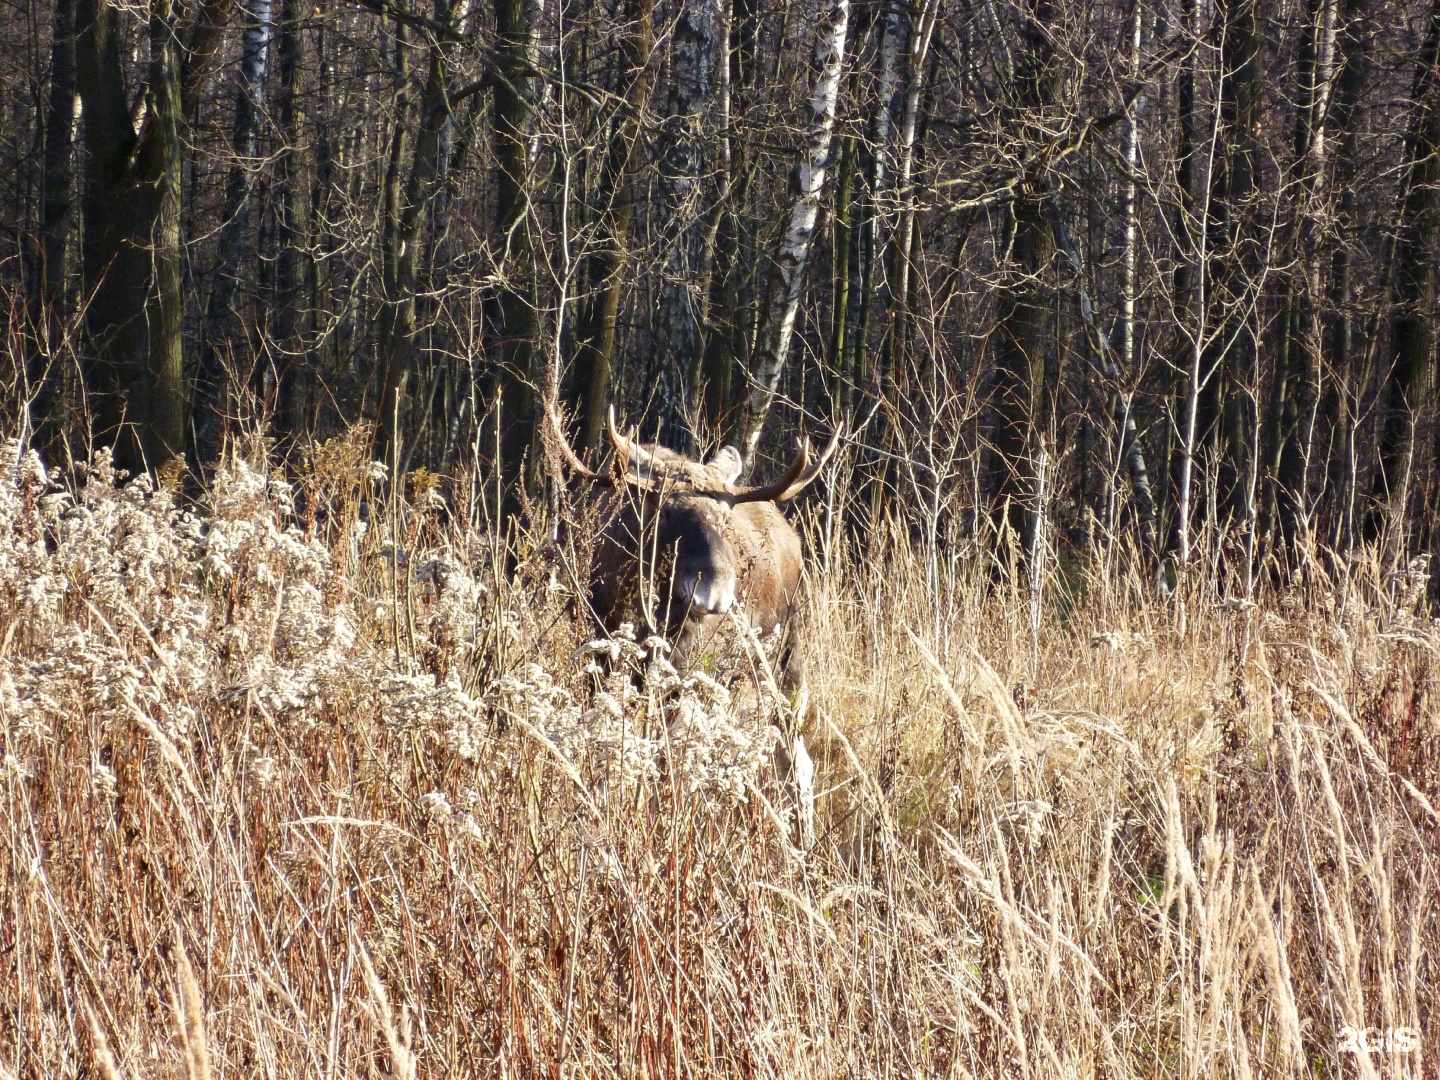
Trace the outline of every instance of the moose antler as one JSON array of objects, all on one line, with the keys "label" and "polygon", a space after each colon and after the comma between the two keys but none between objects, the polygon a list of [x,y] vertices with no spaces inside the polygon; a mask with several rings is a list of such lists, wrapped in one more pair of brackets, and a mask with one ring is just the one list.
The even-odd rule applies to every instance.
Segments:
[{"label": "moose antler", "polygon": [[[546,412],[551,428],[555,446],[561,457],[573,472],[588,481],[606,486],[613,486],[612,478],[597,473],[584,464],[571,446],[565,434],[564,425],[560,417],[555,400],[552,396],[546,403]],[[613,424],[613,407],[611,413]]]},{"label": "moose antler", "polygon": [[[551,397],[544,406],[556,449],[572,472],[589,482],[612,488],[624,484],[647,490],[652,488],[655,478],[644,473],[653,463],[652,454],[618,429],[614,405],[607,410],[607,432],[616,456],[612,475],[599,474],[584,464],[567,439],[555,400]],[[812,460],[812,448],[808,438],[799,440],[795,457],[780,477],[768,484],[736,489],[728,494],[728,500],[734,504],[765,501],[784,502],[796,496],[817,477],[837,449],[843,434],[843,425],[837,425],[829,443],[819,457]]]},{"label": "moose antler", "polygon": [[567,466],[577,475],[589,482],[612,488],[622,483],[649,490],[652,483],[650,478],[635,474],[631,469],[632,464],[645,467],[651,464],[651,455],[632,440],[621,434],[616,424],[614,405],[607,410],[607,430],[615,452],[615,460],[611,475],[601,474],[586,466],[568,442],[555,400],[551,398],[546,403],[546,412],[557,449]]},{"label": "moose antler", "polygon": [[811,461],[811,446],[808,438],[799,441],[796,456],[781,476],[769,484],[740,489],[735,492],[730,501],[736,503],[765,501],[784,502],[796,496],[817,477],[837,449],[843,434],[843,424],[838,424],[828,445],[818,459]]},{"label": "moose antler", "polygon": [[651,478],[643,478],[630,474],[630,467],[647,468],[654,464],[653,455],[633,439],[620,432],[615,421],[615,411],[612,404],[607,412],[607,426],[609,437],[615,450],[618,471],[627,476],[627,482],[643,486]]}]

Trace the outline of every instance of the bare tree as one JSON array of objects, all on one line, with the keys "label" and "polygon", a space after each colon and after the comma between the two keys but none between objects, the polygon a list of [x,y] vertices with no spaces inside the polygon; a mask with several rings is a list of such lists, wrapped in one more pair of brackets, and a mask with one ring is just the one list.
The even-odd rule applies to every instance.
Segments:
[{"label": "bare tree", "polygon": [[[88,167],[84,200],[84,283],[91,294],[86,311],[90,358],[87,378],[96,412],[96,439],[117,444],[117,457],[129,467],[156,466],[184,450],[187,406],[183,358],[180,230],[182,131],[203,77],[229,18],[230,0],[200,0],[187,21],[169,0],[150,0],[147,34],[149,60],[142,95],[132,93],[122,57],[123,11],[108,0],[76,0],[77,82],[81,94]],[[132,117],[129,102],[144,103]]]},{"label": "bare tree", "polygon": [[499,378],[502,461],[507,473],[518,480],[523,463],[529,454],[531,476],[538,475],[533,453],[538,432],[535,394],[539,373],[534,363],[539,325],[538,269],[532,228],[531,181],[535,165],[532,138],[540,91],[539,73],[543,0],[495,0],[497,81],[494,90],[494,137],[497,165],[493,245],[499,283],[491,347]]},{"label": "bare tree", "polygon": [[39,284],[30,283],[39,308],[33,322],[40,342],[30,355],[28,378],[32,403],[30,413],[31,423],[39,422],[36,443],[46,447],[55,433],[61,400],[58,383],[62,376],[57,361],[67,313],[67,280],[71,254],[74,133],[76,106],[75,0],[56,0],[52,16],[49,93],[46,97],[42,129],[44,136]]},{"label": "bare tree", "polygon": [[52,320],[63,314],[72,229],[71,192],[73,181],[73,140],[76,106],[75,0],[56,0],[53,11],[49,93],[46,99],[44,126],[43,200],[41,229],[43,268],[42,294],[47,317]]},{"label": "bare tree", "polygon": [[1388,525],[1392,552],[1402,549],[1402,531],[1413,471],[1414,435],[1427,369],[1433,361],[1436,275],[1433,255],[1440,240],[1440,3],[1434,3],[1429,13],[1428,25],[1414,81],[1413,106],[1405,141],[1403,182],[1399,220],[1393,240],[1392,312],[1388,334],[1388,371],[1384,383],[1384,414],[1379,461],[1373,493],[1378,511],[1369,516],[1368,533],[1373,539]]},{"label": "bare tree", "polygon": [[1280,540],[1302,556],[1310,537],[1310,481],[1323,362],[1323,262],[1330,217],[1328,131],[1337,26],[1336,0],[1316,0],[1309,4],[1298,71],[1299,91],[1295,141],[1297,184],[1296,240],[1298,271],[1288,313],[1288,370],[1278,369],[1273,382],[1280,389],[1277,414],[1272,420],[1280,445],[1276,473]]},{"label": "bare tree", "polygon": [[582,452],[597,449],[602,437],[615,355],[617,323],[625,281],[623,274],[627,242],[638,194],[634,186],[638,167],[641,120],[649,99],[651,82],[650,57],[653,41],[653,0],[628,0],[621,49],[623,107],[613,121],[600,184],[604,204],[601,213],[601,236],[587,262],[587,278],[594,292],[584,310],[579,331],[579,357],[577,362],[578,404],[582,422],[577,446]]},{"label": "bare tree", "polygon": [[266,378],[266,397],[274,395],[277,427],[291,437],[302,430],[305,411],[305,355],[298,336],[305,215],[302,208],[301,137],[301,115],[298,102],[302,6],[301,0],[281,0],[277,49],[277,87],[276,116],[280,144],[275,165],[275,189],[273,199],[276,241],[274,296],[269,338],[269,362],[260,369]]},{"label": "bare tree", "polygon": [[251,211],[258,168],[261,106],[264,100],[272,25],[272,0],[251,0],[243,9],[246,15],[239,76],[234,89],[234,117],[231,146],[234,157],[227,176],[223,221],[219,238],[216,265],[208,303],[192,416],[196,463],[211,460],[218,453],[224,420],[230,406],[226,398],[226,365],[236,344],[237,306],[245,258],[252,242]]},{"label": "bare tree", "polygon": [[416,305],[420,285],[417,271],[422,246],[420,232],[427,220],[426,212],[439,191],[438,183],[442,172],[443,136],[449,122],[448,59],[445,39],[451,30],[450,0],[435,0],[433,29],[429,31],[425,49],[426,75],[418,106],[418,119],[407,177],[402,186],[400,176],[410,141],[404,120],[399,121],[392,137],[391,164],[387,177],[384,271],[385,306],[382,327],[383,347],[380,412],[389,447],[397,436],[395,425],[401,422],[401,405],[415,368],[418,340]]},{"label": "bare tree", "polygon": [[[1038,522],[1037,510],[1039,438],[1052,411],[1045,400],[1047,351],[1052,347],[1052,287],[1045,279],[1057,251],[1050,172],[1033,164],[1020,174],[1007,214],[1003,287],[993,339],[996,353],[993,398],[994,417],[990,461],[991,489],[1005,519],[996,524],[1008,530],[1023,551],[1031,548]],[[1050,24],[1057,14],[1048,0],[1038,0],[1024,11],[1021,35],[1026,48],[1008,73],[1007,112],[1031,143],[1042,140],[1041,117],[1056,101],[1058,78]]]},{"label": "bare tree", "polygon": [[685,429],[697,395],[702,359],[701,327],[704,320],[705,285],[701,267],[705,216],[703,178],[707,170],[708,144],[705,136],[712,95],[711,60],[714,44],[714,21],[712,0],[683,0],[674,28],[671,55],[672,80],[658,155],[665,230],[668,241],[654,335],[654,361],[662,441],[681,449],[690,448],[691,436]]},{"label": "bare tree", "polygon": [[830,0],[817,24],[813,63],[816,75],[799,159],[792,174],[791,193],[794,199],[788,225],[777,253],[766,296],[765,315],[761,325],[762,344],[757,350],[742,441],[745,467],[750,469],[787,359],[810,256],[821,193],[830,159],[835,110],[844,62],[849,8],[848,0]]}]

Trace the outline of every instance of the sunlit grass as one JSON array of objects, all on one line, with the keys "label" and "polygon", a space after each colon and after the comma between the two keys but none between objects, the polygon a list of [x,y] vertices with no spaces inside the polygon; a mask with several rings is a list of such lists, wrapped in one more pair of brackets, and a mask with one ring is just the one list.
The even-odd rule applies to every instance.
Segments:
[{"label": "sunlit grass", "polygon": [[1367,555],[1333,578],[1316,570],[1240,603],[1193,574],[1163,600],[1125,557],[1049,584],[1036,634],[1031,597],[970,550],[928,577],[902,529],[867,534],[867,551],[833,547],[828,575],[811,566],[805,632],[818,840],[808,853],[794,848],[789,792],[775,777],[773,724],[786,713],[743,644],[706,653],[703,677],[671,669],[657,641],[594,642],[575,614],[568,542],[539,525],[507,555],[467,479],[411,483],[417,505],[398,501],[355,441],[317,451],[311,472],[287,481],[237,457],[193,516],[142,483],[118,489],[103,466],[65,487],[7,449],[0,481],[0,900],[0,1068],[20,1076],[559,1076],[1270,1076],[1350,1072],[1419,1077],[1432,1049],[1343,1054],[1342,1028],[1413,1029],[1435,1039],[1438,635],[1420,605],[1423,566],[1387,576]]}]

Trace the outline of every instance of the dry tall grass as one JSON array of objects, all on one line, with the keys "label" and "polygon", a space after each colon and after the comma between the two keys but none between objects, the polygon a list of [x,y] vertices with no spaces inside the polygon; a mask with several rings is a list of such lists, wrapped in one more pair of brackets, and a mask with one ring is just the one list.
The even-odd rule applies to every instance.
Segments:
[{"label": "dry tall grass", "polygon": [[350,440],[326,445],[292,488],[238,457],[197,519],[143,482],[119,487],[102,461],[65,492],[11,444],[0,462],[0,1076],[1116,1076],[1432,1076],[1437,1007],[1437,627],[1420,613],[1421,569],[1389,579],[1363,561],[1341,583],[1315,577],[1254,604],[1220,604],[1198,580],[1162,604],[1119,572],[1055,580],[1039,609],[961,552],[928,577],[901,537],[876,537],[866,552],[829,551],[829,573],[812,573],[808,653],[819,841],[809,854],[794,850],[785,791],[773,778],[772,724],[787,707],[765,688],[754,654],[706,656],[707,673],[674,673],[657,642],[585,642],[564,551],[521,537],[509,562],[485,526],[483,487],[413,477],[403,503]]}]

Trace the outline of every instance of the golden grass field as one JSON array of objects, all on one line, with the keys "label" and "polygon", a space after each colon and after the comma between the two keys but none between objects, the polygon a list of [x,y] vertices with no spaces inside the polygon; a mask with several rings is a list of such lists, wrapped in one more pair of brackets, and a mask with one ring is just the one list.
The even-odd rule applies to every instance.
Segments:
[{"label": "golden grass field", "polygon": [[656,641],[592,642],[575,610],[574,562],[540,508],[506,559],[486,513],[487,492],[469,481],[411,477],[403,504],[349,439],[326,444],[290,484],[237,454],[195,516],[144,481],[119,487],[102,462],[63,488],[9,443],[0,469],[0,1077],[1311,1077],[1435,1077],[1440,1046],[1440,771],[1440,631],[1424,609],[1424,564],[1389,570],[1374,554],[1233,600],[1197,566],[1162,601],[1114,547],[1048,576],[1037,600],[960,545],[929,559],[896,530],[871,533],[865,550],[823,538],[818,516],[801,511],[810,547],[804,734],[815,763],[815,847],[798,850],[791,788],[775,778],[774,732],[796,712],[773,688],[757,643],[740,638],[676,674]]}]

